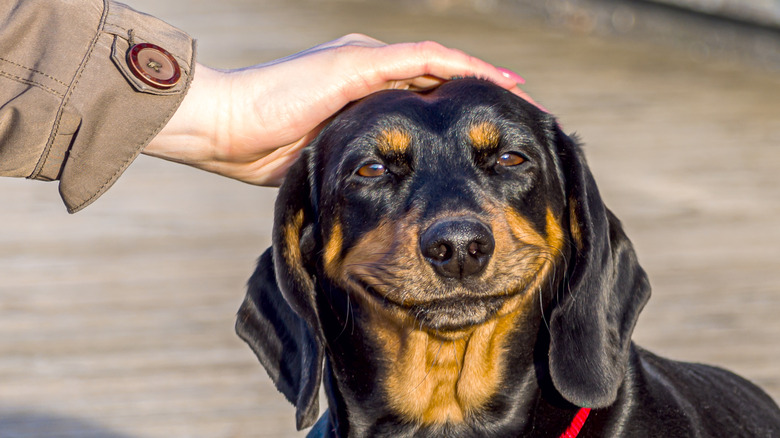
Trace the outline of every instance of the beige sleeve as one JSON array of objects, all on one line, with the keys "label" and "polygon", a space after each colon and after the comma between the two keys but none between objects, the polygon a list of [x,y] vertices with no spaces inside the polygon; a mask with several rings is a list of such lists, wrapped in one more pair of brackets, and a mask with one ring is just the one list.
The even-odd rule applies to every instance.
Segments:
[{"label": "beige sleeve", "polygon": [[[153,17],[137,12],[122,4],[106,0],[0,0],[0,176],[11,176],[50,181],[59,180],[60,194],[71,214],[88,205],[108,189],[173,115],[189,87],[194,67],[194,42],[188,35]],[[128,67],[127,54],[132,45],[150,43],[163,48],[173,56],[181,71],[181,79],[171,88],[159,89],[140,80]]]}]

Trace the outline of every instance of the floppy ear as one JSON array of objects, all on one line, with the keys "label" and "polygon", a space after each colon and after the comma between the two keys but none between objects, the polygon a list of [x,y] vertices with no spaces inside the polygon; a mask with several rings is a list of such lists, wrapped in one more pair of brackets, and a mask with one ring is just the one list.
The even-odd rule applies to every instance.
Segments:
[{"label": "floppy ear", "polygon": [[551,381],[562,396],[574,405],[596,408],[613,404],[625,374],[633,330],[639,314],[650,296],[650,287],[645,273],[638,263],[632,244],[624,233],[619,221],[604,205],[580,147],[554,124],[554,140],[562,166],[568,195],[570,236],[574,245],[567,275],[558,294],[558,301],[550,314],[550,341],[549,360]]},{"label": "floppy ear", "polygon": [[249,282],[247,295],[238,313],[236,331],[251,347],[277,387],[296,408],[296,421],[298,430],[310,427],[317,419],[319,411],[318,395],[322,378],[323,344],[314,301],[314,282],[306,267],[307,261],[301,246],[311,246],[309,234],[312,212],[308,203],[309,195],[305,159],[301,158],[291,169],[277,197],[273,238],[274,245],[261,256],[256,269]]}]

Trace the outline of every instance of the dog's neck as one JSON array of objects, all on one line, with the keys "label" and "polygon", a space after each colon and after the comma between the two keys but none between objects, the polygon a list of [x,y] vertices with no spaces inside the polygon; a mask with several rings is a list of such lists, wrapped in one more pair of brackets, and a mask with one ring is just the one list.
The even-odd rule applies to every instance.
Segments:
[{"label": "dog's neck", "polygon": [[382,385],[390,406],[405,419],[419,424],[432,425],[464,422],[467,416],[480,410],[490,398],[494,397],[508,370],[504,358],[507,341],[521,314],[521,308],[511,313],[497,317],[473,328],[455,333],[435,333],[406,324],[376,312],[371,316],[377,320],[371,323],[372,334],[386,360]]},{"label": "dog's neck", "polygon": [[[445,333],[432,332],[372,303],[352,303],[350,314],[353,319],[342,332],[329,337],[329,353],[336,392],[351,392],[353,397],[335,397],[341,400],[364,400],[357,406],[344,406],[350,415],[338,421],[354,423],[355,417],[360,418],[359,424],[350,424],[348,428],[354,433],[361,430],[374,435],[370,425],[392,417],[399,423],[423,428],[460,430],[468,429],[503,410],[500,416],[526,418],[535,397],[519,397],[515,393],[538,394],[533,362],[533,351],[538,323],[535,327],[531,321],[539,321],[537,300],[532,294],[518,296],[511,300],[498,315],[482,324],[462,331]],[[359,357],[351,353],[356,349],[374,352],[370,355]],[[365,403],[365,394],[371,394],[371,403]],[[526,411],[526,415],[514,415],[520,411]],[[373,378],[362,378],[364,373]],[[332,400],[331,405],[340,403]]]}]

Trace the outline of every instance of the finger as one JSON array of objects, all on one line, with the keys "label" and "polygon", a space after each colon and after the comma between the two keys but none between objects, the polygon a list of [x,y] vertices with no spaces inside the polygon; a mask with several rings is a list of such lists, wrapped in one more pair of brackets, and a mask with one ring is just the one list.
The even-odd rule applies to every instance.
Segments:
[{"label": "finger", "polygon": [[518,87],[510,88],[509,91],[525,100],[538,108],[543,111],[549,113],[550,111],[530,97],[529,95]]},{"label": "finger", "polygon": [[414,78],[408,81],[408,88],[416,91],[430,89],[438,86],[442,84],[445,80],[430,75],[420,76],[421,77]]},{"label": "finger", "polygon": [[380,89],[410,90],[417,91],[427,90],[436,87],[447,81],[442,79],[427,75],[421,77],[413,78],[406,80],[389,81],[382,85]]},{"label": "finger", "polygon": [[455,77],[473,76],[489,80],[507,89],[515,87],[522,79],[516,74],[506,69],[500,69],[486,62],[457,50],[447,48],[435,42],[426,41],[419,43],[406,43],[389,45],[378,50],[376,54],[378,63],[374,63],[379,81],[384,81],[416,78],[426,76],[430,76],[444,80],[448,80]]},{"label": "finger", "polygon": [[497,67],[497,70],[504,76],[510,79],[515,81],[516,84],[523,84],[525,83],[525,79],[515,72],[506,68],[502,67]]}]

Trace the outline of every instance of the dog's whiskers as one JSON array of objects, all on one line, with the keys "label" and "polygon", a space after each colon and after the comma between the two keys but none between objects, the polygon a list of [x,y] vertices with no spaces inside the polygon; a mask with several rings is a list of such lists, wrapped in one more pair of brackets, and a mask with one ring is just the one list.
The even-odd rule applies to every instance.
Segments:
[{"label": "dog's whiskers", "polygon": [[[337,335],[335,339],[339,339],[346,331],[347,327],[350,323],[351,320],[354,321],[353,308],[352,310],[351,298],[349,294],[346,294],[347,305],[346,314],[346,318],[343,325],[341,332]],[[352,326],[352,330],[350,334],[354,335],[354,327],[355,325],[353,321]]]}]

